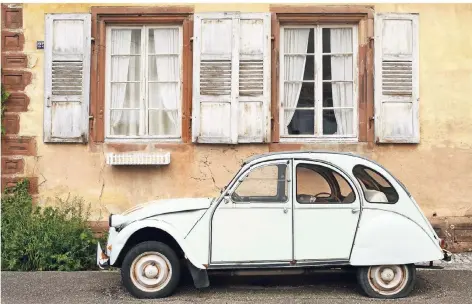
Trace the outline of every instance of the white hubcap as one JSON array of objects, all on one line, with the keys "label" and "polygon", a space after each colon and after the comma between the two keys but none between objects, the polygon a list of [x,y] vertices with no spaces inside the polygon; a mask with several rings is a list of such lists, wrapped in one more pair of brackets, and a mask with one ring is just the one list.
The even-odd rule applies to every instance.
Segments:
[{"label": "white hubcap", "polygon": [[154,292],[163,289],[170,281],[172,274],[172,269],[169,261],[163,254],[156,252],[146,252],[136,257],[132,264],[130,273],[133,284],[140,289],[146,292]]},{"label": "white hubcap", "polygon": [[405,287],[408,280],[408,271],[405,265],[388,265],[386,266],[373,266],[369,268],[368,279],[371,286],[374,290],[380,294],[385,295],[393,295],[399,293]]},{"label": "white hubcap", "polygon": [[152,265],[147,265],[144,270],[144,274],[146,277],[147,278],[155,278],[158,274],[158,268],[156,266]]},{"label": "white hubcap", "polygon": [[388,268],[385,268],[381,273],[381,279],[386,282],[389,282],[393,280],[395,275],[395,274],[392,269]]}]

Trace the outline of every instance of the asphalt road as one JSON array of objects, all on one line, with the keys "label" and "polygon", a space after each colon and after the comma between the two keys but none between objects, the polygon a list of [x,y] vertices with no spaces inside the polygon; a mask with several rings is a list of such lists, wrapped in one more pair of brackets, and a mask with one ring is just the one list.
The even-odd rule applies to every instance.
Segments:
[{"label": "asphalt road", "polygon": [[[238,277],[218,276],[210,277],[212,287],[202,290],[196,290],[186,281],[171,298],[160,300],[138,300],[133,298],[122,288],[119,272],[37,272],[31,273],[1,272],[1,303],[36,304],[58,304],[68,303],[72,304],[87,303],[179,303],[265,303],[361,303],[384,302],[380,300],[369,299],[359,293],[354,275],[350,273],[331,271],[296,277],[291,276],[265,277]],[[393,301],[386,301],[393,303],[436,303],[461,304],[472,303],[472,270],[419,270],[416,289],[409,298]]]}]

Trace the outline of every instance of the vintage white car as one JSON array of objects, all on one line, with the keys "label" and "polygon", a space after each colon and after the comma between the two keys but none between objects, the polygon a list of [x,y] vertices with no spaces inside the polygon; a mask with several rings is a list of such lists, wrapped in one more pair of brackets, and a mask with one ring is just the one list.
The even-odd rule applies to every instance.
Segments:
[{"label": "vintage white car", "polygon": [[234,273],[249,274],[253,271],[303,273],[318,268],[357,268],[358,283],[369,297],[396,298],[407,296],[414,287],[416,272],[415,263],[451,259],[451,254],[443,248],[443,244],[411,195],[401,183],[379,164],[354,154],[326,152],[285,152],[260,155],[248,159],[217,198],[189,198],[154,201],[109,217],[109,236],[105,250],[97,246],[97,263],[102,269],[111,266],[121,268],[122,282],[131,294],[139,298],[156,298],[169,296],[177,287],[183,267],[189,267],[196,288],[209,287],[208,274],[214,271],[230,271]]}]

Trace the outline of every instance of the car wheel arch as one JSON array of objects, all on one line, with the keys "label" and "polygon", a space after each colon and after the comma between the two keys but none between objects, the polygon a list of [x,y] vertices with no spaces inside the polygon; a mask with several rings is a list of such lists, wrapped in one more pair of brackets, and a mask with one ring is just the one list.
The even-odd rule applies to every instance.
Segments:
[{"label": "car wheel arch", "polygon": [[112,243],[113,248],[110,261],[112,266],[119,268],[127,251],[140,241],[147,241],[151,240],[163,242],[168,241],[167,245],[171,247],[176,253],[180,254],[196,267],[200,269],[205,269],[205,267],[194,258],[191,250],[185,240],[183,235],[180,235],[179,231],[169,224],[163,221],[151,220],[145,220],[132,223],[119,232],[116,239]]},{"label": "car wheel arch", "polygon": [[169,246],[177,255],[180,259],[185,257],[185,253],[179,244],[172,235],[164,230],[159,228],[146,226],[137,230],[130,235],[120,252],[113,266],[120,267],[126,254],[135,246],[140,243],[148,241],[156,241],[161,242]]}]

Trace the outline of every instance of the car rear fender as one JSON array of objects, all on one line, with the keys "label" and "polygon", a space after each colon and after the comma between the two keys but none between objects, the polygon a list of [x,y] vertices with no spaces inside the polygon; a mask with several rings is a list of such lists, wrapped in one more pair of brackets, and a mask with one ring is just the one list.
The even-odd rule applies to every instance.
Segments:
[{"label": "car rear fender", "polygon": [[359,227],[356,236],[350,260],[351,265],[358,266],[400,264],[406,264],[424,262],[438,260],[442,259],[444,255],[437,241],[422,226],[410,218],[402,214],[389,210],[369,208],[364,208],[362,214]]}]

